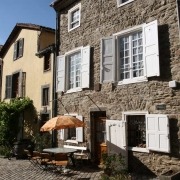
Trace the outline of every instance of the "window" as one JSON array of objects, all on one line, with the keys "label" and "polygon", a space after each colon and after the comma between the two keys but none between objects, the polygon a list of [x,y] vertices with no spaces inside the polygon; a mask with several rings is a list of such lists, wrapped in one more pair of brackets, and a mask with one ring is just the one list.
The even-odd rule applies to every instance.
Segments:
[{"label": "window", "polygon": [[14,47],[14,51],[13,60],[15,60],[23,56],[24,41],[24,38],[20,39],[19,40],[15,42]]},{"label": "window", "polygon": [[127,117],[127,122],[128,126],[127,124],[128,130],[128,146],[133,147],[137,147],[146,148],[146,128],[145,119],[145,115],[130,115],[128,116]]},{"label": "window", "polygon": [[70,31],[80,26],[80,16],[81,8],[81,4],[79,4],[77,5],[68,11],[68,30]]},{"label": "window", "polygon": [[63,91],[69,93],[79,91],[83,90],[81,89],[83,88],[89,88],[89,72],[90,66],[89,68],[90,58],[90,48],[91,47],[88,46],[84,47],[78,48],[65,54],[66,55],[58,56],[57,59],[57,91]]},{"label": "window", "polygon": [[119,7],[123,5],[127,4],[135,0],[117,0],[117,3]]},{"label": "window", "polygon": [[27,73],[19,71],[21,72],[16,73],[12,75],[7,75],[6,78],[6,83],[5,98],[12,98],[21,97],[25,97],[25,88],[26,78],[26,74]]},{"label": "window", "polygon": [[157,21],[153,21],[153,22],[129,29],[115,34],[111,37],[103,38],[101,44],[101,83],[106,82],[118,82],[119,85],[124,84],[134,83],[138,82],[147,81],[147,77],[159,76],[159,63],[158,40],[158,36]]},{"label": "window", "polygon": [[46,71],[50,70],[51,60],[51,54],[50,53],[46,53],[44,56],[44,71]]},{"label": "window", "polygon": [[[64,140],[71,139],[75,140],[79,142],[83,142],[83,127],[79,127],[77,128],[72,128],[59,130],[59,133],[60,139]],[[83,121],[83,117],[81,116],[72,114],[72,116],[76,117],[77,118],[82,121]],[[69,115],[71,115],[70,113]]]},{"label": "window", "polygon": [[43,86],[42,89],[42,106],[48,106],[49,104],[49,92],[50,94],[49,90],[49,86]]},{"label": "window", "polygon": [[157,114],[147,114],[147,112],[124,112],[123,114],[124,120],[108,120],[106,121],[107,143],[109,149],[107,150],[110,152],[120,152],[125,156],[127,152],[126,148],[128,145],[128,150],[143,152],[149,152],[149,150],[163,152],[170,152],[169,126],[169,121],[167,115]]}]

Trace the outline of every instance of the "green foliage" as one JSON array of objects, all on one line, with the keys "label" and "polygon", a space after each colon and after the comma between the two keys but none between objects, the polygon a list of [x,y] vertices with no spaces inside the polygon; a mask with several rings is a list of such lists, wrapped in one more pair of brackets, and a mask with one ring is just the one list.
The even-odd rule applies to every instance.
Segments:
[{"label": "green foliage", "polygon": [[45,148],[47,148],[51,147],[51,135],[47,132],[42,134],[37,133],[32,139],[33,143],[34,141],[35,146],[35,150],[40,152]]},{"label": "green foliage", "polygon": [[124,157],[120,154],[113,154],[109,155],[106,153],[105,152],[102,156],[104,169],[104,175],[103,173],[101,177],[102,179],[103,180],[123,180],[128,179],[128,173],[124,159]]},{"label": "green foliage", "polygon": [[2,101],[4,102],[0,102],[0,144],[8,144],[6,143],[12,144],[17,136],[17,135],[19,131],[19,120],[20,116],[26,109],[34,107],[33,104],[32,100],[31,100],[28,98],[14,98],[16,99],[12,99],[9,103]]}]

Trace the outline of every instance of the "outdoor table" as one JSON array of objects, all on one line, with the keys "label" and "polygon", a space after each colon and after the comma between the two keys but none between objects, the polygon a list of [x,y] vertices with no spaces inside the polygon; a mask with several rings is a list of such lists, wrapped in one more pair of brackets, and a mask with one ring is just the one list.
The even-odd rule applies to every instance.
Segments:
[{"label": "outdoor table", "polygon": [[69,156],[72,162],[73,166],[75,166],[75,162],[73,157],[73,153],[77,151],[76,149],[70,148],[61,147],[58,147],[54,148],[49,148],[43,149],[43,152],[52,153],[53,154],[60,153],[64,153],[69,154]]}]

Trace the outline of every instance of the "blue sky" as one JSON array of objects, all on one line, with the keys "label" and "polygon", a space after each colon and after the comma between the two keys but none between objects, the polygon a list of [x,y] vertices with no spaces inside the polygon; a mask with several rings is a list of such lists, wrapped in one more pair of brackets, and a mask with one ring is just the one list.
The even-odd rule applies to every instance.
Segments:
[{"label": "blue sky", "polygon": [[4,44],[13,29],[17,22],[18,23],[29,23],[55,28],[55,23],[56,19],[55,18],[56,14],[53,8],[49,6],[54,0],[2,0],[1,4],[0,5],[0,44]]}]

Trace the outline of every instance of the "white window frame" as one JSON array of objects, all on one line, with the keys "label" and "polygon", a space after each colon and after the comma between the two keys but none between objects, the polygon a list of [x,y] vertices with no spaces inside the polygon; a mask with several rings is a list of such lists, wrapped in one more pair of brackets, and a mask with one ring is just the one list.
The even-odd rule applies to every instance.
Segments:
[{"label": "white window frame", "polygon": [[[76,141],[79,142],[83,142],[83,127],[77,127],[76,130]],[[68,140],[67,137],[67,133],[68,129],[62,129],[58,131],[60,132],[59,133],[60,139],[64,140]],[[83,121],[83,116],[81,115],[79,115],[75,113],[70,113],[72,114],[64,114],[64,116],[67,116],[68,115],[77,117],[79,120],[81,117],[82,121]],[[78,138],[79,133],[81,133],[80,138]],[[80,118],[78,118],[79,116]]]},{"label": "white window frame", "polygon": [[[110,82],[117,82],[118,85],[136,83],[148,81],[148,77],[160,76],[159,59],[158,27],[158,23],[156,19],[154,21],[144,24],[136,26],[131,28],[114,34],[110,37],[108,37],[102,38],[101,43],[101,54],[100,75],[100,81],[101,83]],[[118,63],[119,63],[118,46],[117,39],[137,31],[142,31],[143,35],[143,58],[144,68],[143,66],[144,74],[141,76],[137,77],[133,77],[130,79],[125,79],[121,80],[118,75],[120,73],[120,69]],[[104,47],[105,44],[102,44],[108,39],[110,44],[111,43],[112,47],[110,50],[109,55],[107,54],[106,56],[106,47],[108,50],[108,44]],[[108,62],[110,67],[112,67],[112,71],[110,68],[109,71],[105,70],[109,68],[105,64],[107,56],[111,58],[111,61]],[[103,73],[108,73],[110,74],[106,74],[106,78]],[[109,75],[109,80],[108,78]]]},{"label": "white window frame", "polygon": [[[120,81],[118,79],[118,85],[127,84],[135,83],[139,82],[143,82],[148,81],[147,77],[145,75],[146,73],[145,62],[143,58],[144,72],[144,76],[136,77],[129,79],[124,79]],[[128,34],[131,34],[137,31],[142,31],[143,34],[143,26],[146,24],[141,24],[141,25],[130,28],[131,29],[124,30],[120,32],[113,34],[113,37],[114,35],[116,39],[117,39],[124,36]],[[117,65],[117,74],[119,74],[120,70],[119,69],[119,65]],[[119,48],[118,46],[114,47],[116,48],[116,54],[120,54],[119,53],[117,50]],[[144,55],[144,41],[143,43],[143,57]],[[117,64],[119,63],[119,57],[117,57]]]},{"label": "white window frame", "polygon": [[[81,3],[78,4],[72,8],[68,11],[68,32],[69,32],[75,29],[80,26],[81,14]],[[78,10],[79,10],[79,19],[78,23],[79,21],[78,25],[72,28],[71,26],[72,22],[72,18],[70,17],[72,17],[72,13],[77,10]]]},{"label": "white window frame", "polygon": [[[57,89],[56,90],[57,92],[62,91],[66,93],[70,93],[82,91],[84,87],[85,88],[89,88],[90,79],[89,75],[90,71],[90,46],[86,46],[84,47],[82,46],[67,52],[63,55],[57,57],[57,74],[56,85]],[[80,52],[81,54],[81,83],[80,87],[69,89],[68,77],[69,69],[68,62],[69,60],[68,55],[69,57],[72,53],[73,54],[77,52]]]},{"label": "white window frame", "polygon": [[125,5],[134,1],[135,0],[128,0],[128,1],[123,3],[122,0],[117,0],[117,6],[120,7]]},{"label": "white window frame", "polygon": [[[122,116],[123,121],[127,122],[127,116],[130,115],[144,115],[149,114],[148,111],[126,111],[128,112],[124,112],[123,111]],[[144,152],[149,153],[149,150],[145,148],[135,147],[129,147],[128,145],[128,150],[133,151],[140,152]],[[145,122],[146,124],[146,119]],[[128,138],[127,141],[128,143]]]}]

